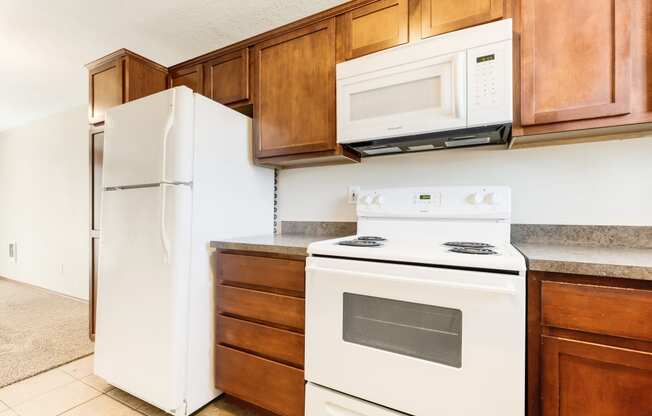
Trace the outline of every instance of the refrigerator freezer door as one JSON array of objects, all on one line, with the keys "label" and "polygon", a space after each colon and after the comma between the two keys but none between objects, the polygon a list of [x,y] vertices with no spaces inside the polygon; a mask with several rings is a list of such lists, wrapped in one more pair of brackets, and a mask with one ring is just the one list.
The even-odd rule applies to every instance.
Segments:
[{"label": "refrigerator freezer door", "polygon": [[110,109],[106,114],[103,178],[105,187],[123,187],[170,182],[192,182],[194,120],[194,101],[192,91],[185,87],[177,87]]},{"label": "refrigerator freezer door", "polygon": [[185,399],[188,313],[188,296],[192,192],[190,187],[183,185],[162,185],[151,187],[104,191],[97,306],[97,327],[95,351],[95,373],[117,387],[168,412],[180,407]]}]

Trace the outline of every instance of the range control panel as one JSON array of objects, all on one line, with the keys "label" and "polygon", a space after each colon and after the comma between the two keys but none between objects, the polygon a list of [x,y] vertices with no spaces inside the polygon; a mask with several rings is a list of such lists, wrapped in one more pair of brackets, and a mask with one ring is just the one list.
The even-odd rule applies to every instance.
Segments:
[{"label": "range control panel", "polygon": [[408,217],[421,218],[460,219],[511,219],[511,192],[508,187],[492,186],[465,186],[463,187],[434,187],[363,190],[357,204],[357,217],[410,218]]}]

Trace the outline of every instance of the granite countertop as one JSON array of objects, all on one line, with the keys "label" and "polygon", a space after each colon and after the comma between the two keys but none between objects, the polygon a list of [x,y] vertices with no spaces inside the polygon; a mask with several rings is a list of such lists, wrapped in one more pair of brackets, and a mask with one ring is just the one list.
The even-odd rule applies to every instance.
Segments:
[{"label": "granite countertop", "polygon": [[517,242],[513,244],[528,258],[528,270],[613,277],[646,280],[652,280],[652,249],[645,248],[612,247],[598,246],[566,245],[551,243],[521,243]]},{"label": "granite countertop", "polygon": [[211,247],[222,249],[252,251],[275,254],[303,256],[307,256],[307,247],[313,242],[335,238],[338,236],[311,235],[290,234],[271,234],[265,235],[237,238],[221,241],[211,241]]}]

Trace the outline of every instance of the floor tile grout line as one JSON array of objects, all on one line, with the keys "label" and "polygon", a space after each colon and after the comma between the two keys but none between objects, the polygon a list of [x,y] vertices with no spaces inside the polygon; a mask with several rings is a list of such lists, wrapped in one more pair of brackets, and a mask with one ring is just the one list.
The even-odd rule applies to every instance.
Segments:
[{"label": "floor tile grout line", "polygon": [[[105,393],[105,395],[106,395],[114,400],[135,411],[140,414],[147,416],[149,416],[148,415],[137,408],[131,405],[125,401],[123,401],[115,397],[109,396],[109,395]],[[115,386],[114,389],[116,389]]]},{"label": "floor tile grout line", "polygon": [[13,406],[9,406],[7,403],[8,408],[12,410],[16,413],[17,413],[16,408],[21,406],[26,403],[30,401],[35,400],[57,389],[74,383],[79,380],[75,380],[73,376],[73,380],[57,386],[48,390],[47,390],[36,396],[32,397],[27,400],[25,400]]},{"label": "floor tile grout line", "polygon": [[104,395],[105,394],[100,394],[96,396],[95,396],[92,398],[70,408],[62,412],[57,414],[56,416],[60,416],[74,409],[87,403],[100,397]]},{"label": "floor tile grout line", "polygon": [[[115,388],[114,386],[109,385],[111,388],[105,391],[101,390],[98,388],[88,383],[82,379],[79,379],[82,383],[88,386],[104,395]],[[86,378],[87,376],[83,377]],[[95,374],[90,374],[93,375]]]}]

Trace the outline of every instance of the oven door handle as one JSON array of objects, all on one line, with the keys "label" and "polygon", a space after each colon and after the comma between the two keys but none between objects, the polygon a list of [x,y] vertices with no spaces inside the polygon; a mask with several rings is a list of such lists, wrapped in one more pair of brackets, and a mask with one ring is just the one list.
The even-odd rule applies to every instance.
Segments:
[{"label": "oven door handle", "polygon": [[[386,275],[366,273],[362,272],[346,271],[346,275],[356,275],[362,277],[368,278],[390,280],[400,282],[405,282],[408,280],[415,280],[420,283],[443,288],[470,290],[480,292],[491,293],[505,295],[517,295],[517,290],[513,284],[501,285],[487,285],[470,283],[452,282],[437,280],[413,279],[399,278]],[[308,266],[305,271],[311,271],[332,273],[336,270],[312,266]]]}]

